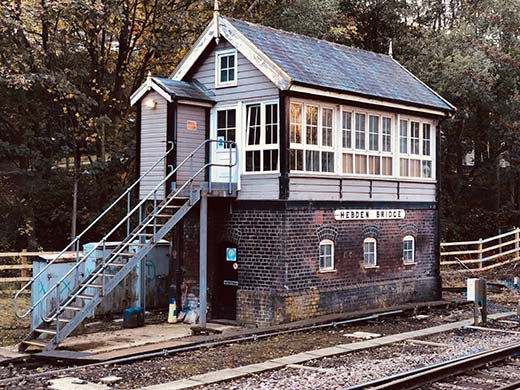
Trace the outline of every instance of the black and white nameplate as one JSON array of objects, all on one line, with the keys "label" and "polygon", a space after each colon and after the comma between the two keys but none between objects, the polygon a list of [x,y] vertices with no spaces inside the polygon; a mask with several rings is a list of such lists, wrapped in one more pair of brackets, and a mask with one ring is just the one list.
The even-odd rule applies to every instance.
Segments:
[{"label": "black and white nameplate", "polygon": [[405,219],[405,209],[349,209],[347,210],[335,210],[334,216],[336,220],[340,221],[357,220],[376,220]]}]

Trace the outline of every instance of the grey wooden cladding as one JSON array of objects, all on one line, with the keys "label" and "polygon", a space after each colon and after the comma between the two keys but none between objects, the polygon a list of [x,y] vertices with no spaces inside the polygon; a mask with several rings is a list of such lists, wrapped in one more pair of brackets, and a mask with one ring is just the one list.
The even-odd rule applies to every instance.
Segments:
[{"label": "grey wooden cladding", "polygon": [[202,83],[205,87],[211,90],[215,93],[215,100],[219,103],[235,103],[239,101],[255,101],[278,98],[278,88],[238,51],[237,55],[238,71],[237,86],[221,88],[215,88],[215,73],[216,69],[215,56],[216,51],[231,49],[234,47],[226,41],[223,41],[206,57],[200,66],[193,75],[193,79],[195,79]]},{"label": "grey wooden cladding", "polygon": [[331,177],[290,176],[290,185],[289,200],[332,200],[355,201],[391,201],[414,202],[436,202],[436,184],[423,182],[398,182],[394,180],[366,179],[359,179]]},{"label": "grey wooden cladding", "polygon": [[238,194],[238,200],[275,200],[279,199],[279,173],[273,174],[257,174],[241,175],[241,189]]},{"label": "grey wooden cladding", "polygon": [[[166,137],[167,129],[167,101],[157,93],[153,91],[140,101],[141,107],[141,134],[140,157],[140,175],[144,174],[149,168],[163,156],[167,149]],[[166,162],[165,160],[154,168],[141,182],[139,186],[139,198],[143,199],[160,181],[164,179]],[[164,188],[162,185],[157,194],[157,199],[164,199]],[[146,102],[152,98],[156,103],[156,107],[152,109],[146,105]]]},{"label": "grey wooden cladding", "polygon": [[[182,104],[177,105],[177,164],[179,164],[206,139],[206,109],[202,107],[188,105]],[[205,164],[206,160],[205,147],[202,147],[194,156],[192,170],[190,174],[190,161],[188,161],[178,170],[176,180],[177,188],[181,186],[198,170]],[[205,179],[204,172],[202,172],[193,183],[199,183]],[[188,121],[191,121],[192,125],[196,123],[196,129],[188,129]]]}]

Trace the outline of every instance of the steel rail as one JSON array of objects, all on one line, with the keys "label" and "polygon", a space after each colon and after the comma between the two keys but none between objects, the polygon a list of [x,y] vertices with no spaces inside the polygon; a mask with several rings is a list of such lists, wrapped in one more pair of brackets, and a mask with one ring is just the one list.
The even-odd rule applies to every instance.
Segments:
[{"label": "steel rail", "polygon": [[342,390],[362,390],[366,389],[375,390],[387,390],[414,389],[446,378],[464,373],[488,364],[503,360],[520,352],[520,343],[514,343],[506,346],[469,355],[409,371],[385,377],[345,388]]},{"label": "steel rail", "polygon": [[[129,363],[151,358],[166,357],[175,353],[186,352],[206,348],[257,340],[276,336],[284,334],[288,334],[302,332],[324,328],[334,328],[338,326],[377,319],[380,317],[384,317],[403,313],[404,310],[395,310],[386,312],[377,313],[366,316],[337,321],[331,321],[326,323],[295,327],[291,329],[286,329],[262,333],[255,333],[245,336],[227,338],[223,340],[198,342],[190,345],[171,348],[158,351],[132,355],[125,357],[92,363],[84,364],[79,364],[75,366],[31,374],[22,375],[15,377],[0,379],[0,388],[2,384],[25,379],[44,377],[50,375],[55,375],[76,370],[81,369],[125,363]],[[31,360],[38,356],[31,355]]]}]

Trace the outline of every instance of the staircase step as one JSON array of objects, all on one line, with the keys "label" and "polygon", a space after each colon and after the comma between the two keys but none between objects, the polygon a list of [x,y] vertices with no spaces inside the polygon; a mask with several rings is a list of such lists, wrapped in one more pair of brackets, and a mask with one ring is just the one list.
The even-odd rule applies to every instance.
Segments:
[{"label": "staircase step", "polygon": [[55,335],[56,333],[57,332],[49,329],[39,329],[37,328],[33,330],[35,331],[35,332],[44,334]]},{"label": "staircase step", "polygon": [[161,227],[165,226],[165,224],[161,224],[157,223],[154,225],[153,223],[149,223],[151,224],[145,226],[148,228],[153,228],[154,226],[157,227]]},{"label": "staircase step", "polygon": [[81,307],[69,306],[65,306],[67,307],[63,307],[63,310],[81,311],[82,309]]},{"label": "staircase step", "polygon": [[111,264],[107,264],[107,266],[112,267],[122,268],[123,267],[127,264],[125,263],[109,263]]},{"label": "staircase step", "polygon": [[163,207],[166,209],[179,209],[183,206],[181,205],[167,205]]},{"label": "staircase step", "polygon": [[116,256],[127,257],[132,257],[137,253],[129,252],[123,252],[121,253],[120,253]]},{"label": "staircase step", "polygon": [[90,284],[80,283],[80,286],[85,286],[89,288],[98,288],[100,289],[104,286],[97,284]]},{"label": "staircase step", "polygon": [[147,244],[139,243],[131,243],[133,244],[128,244],[128,246],[143,247]]},{"label": "staircase step", "polygon": [[40,348],[42,348],[46,347],[47,344],[42,342],[38,342],[33,340],[25,340],[21,342],[24,344],[26,344],[32,346],[36,346]]},{"label": "staircase step", "polygon": [[140,236],[149,237],[153,237],[153,233],[140,233],[136,235]]},{"label": "staircase step", "polygon": [[174,215],[172,214],[158,214],[157,213],[156,218],[170,218]]},{"label": "staircase step", "polygon": [[76,298],[85,299],[91,300],[95,297],[91,295],[77,295]]}]

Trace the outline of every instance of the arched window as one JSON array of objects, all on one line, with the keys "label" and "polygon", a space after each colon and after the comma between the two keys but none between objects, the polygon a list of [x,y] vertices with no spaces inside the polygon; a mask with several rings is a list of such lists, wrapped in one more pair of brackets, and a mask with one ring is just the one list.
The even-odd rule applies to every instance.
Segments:
[{"label": "arched window", "polygon": [[334,269],[334,242],[326,239],[321,241],[319,247],[319,271],[329,271]]},{"label": "arched window", "polygon": [[403,238],[403,262],[406,264],[411,264],[415,263],[415,240],[413,236],[408,235]]},{"label": "arched window", "polygon": [[363,243],[364,263],[364,266],[368,268],[377,266],[377,242],[375,238],[370,237],[365,239]]}]

